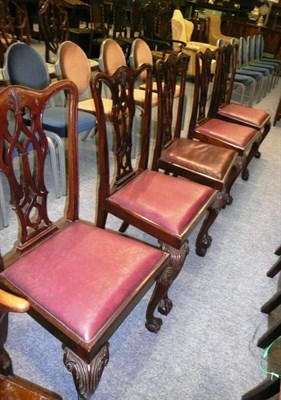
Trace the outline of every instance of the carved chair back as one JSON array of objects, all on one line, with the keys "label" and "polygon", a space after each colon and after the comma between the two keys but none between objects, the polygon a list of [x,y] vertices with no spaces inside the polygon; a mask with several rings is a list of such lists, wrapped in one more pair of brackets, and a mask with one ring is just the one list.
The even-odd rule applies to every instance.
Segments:
[{"label": "carved chair back", "polygon": [[[194,128],[208,118],[208,111],[210,104],[210,100],[215,92],[216,85],[218,85],[219,73],[219,58],[223,48],[218,48],[213,51],[207,48],[204,52],[197,52],[195,60],[195,70],[196,70],[194,82],[194,90],[192,110],[191,115],[188,134],[189,139],[193,139]],[[213,71],[214,60],[215,62],[215,71]]]},{"label": "carved chair back", "polygon": [[[52,84],[43,92],[16,86],[9,86],[1,92],[0,101],[0,124],[1,128],[0,141],[0,168],[8,180],[11,192],[11,206],[17,216],[20,229],[20,234],[16,248],[18,254],[29,249],[57,229],[52,223],[48,215],[47,202],[48,193],[45,182],[44,169],[48,152],[48,141],[47,136],[42,127],[42,114],[50,98],[56,93],[64,90],[70,94],[69,113],[69,144],[71,149],[69,163],[70,184],[69,191],[69,201],[67,215],[70,220],[74,221],[78,216],[78,194],[77,156],[76,141],[76,131],[77,91],[75,85],[68,81],[62,81]],[[27,125],[25,117],[28,112],[30,116],[30,125]],[[14,163],[14,156],[18,156],[18,163]],[[4,269],[3,262],[0,262],[0,270]]]},{"label": "carved chair back", "polygon": [[[147,168],[148,162],[150,132],[151,110],[152,76],[152,67],[148,64],[144,64],[135,70],[125,66],[119,67],[112,76],[106,74],[101,72],[95,75],[91,86],[96,109],[96,115],[98,123],[98,147],[100,176],[99,189],[99,206],[101,206],[107,197],[138,174],[138,172]],[[147,77],[145,89],[145,96],[141,126],[141,149],[140,158],[136,166],[133,166],[132,157],[132,144],[133,140],[132,135],[137,133],[133,129],[133,121],[135,113],[134,91],[134,87],[143,73],[145,72]],[[109,116],[105,114],[102,101],[102,86],[105,86],[112,100],[112,109]],[[109,146],[108,139],[110,136],[110,131],[112,131],[113,139],[113,154],[116,170],[114,174],[110,175],[109,154]],[[111,130],[106,122],[109,119],[111,126]]]},{"label": "carved chair back", "polygon": [[54,61],[52,56],[56,56],[59,46],[63,41],[68,40],[69,32],[69,26],[68,15],[66,10],[59,6],[58,2],[54,0],[46,0],[41,6],[38,13],[38,17],[40,29],[40,31],[45,43],[45,61],[50,63]]},{"label": "carved chair back", "polygon": [[[157,169],[157,161],[161,155],[162,149],[167,148],[175,138],[180,138],[182,120],[184,112],[185,87],[186,83],[186,74],[189,58],[185,53],[179,53],[177,56],[169,55],[164,59],[160,59],[156,61],[156,75],[158,99],[158,106],[157,129],[156,141],[153,158],[153,169]],[[176,113],[174,107],[175,99],[177,99]]]},{"label": "carved chair back", "polygon": [[239,47],[238,44],[228,44],[221,47],[218,69],[218,78],[216,81],[216,86],[213,94],[211,100],[208,116],[211,117],[215,117],[220,106],[230,103],[232,95],[234,82],[238,56]]}]

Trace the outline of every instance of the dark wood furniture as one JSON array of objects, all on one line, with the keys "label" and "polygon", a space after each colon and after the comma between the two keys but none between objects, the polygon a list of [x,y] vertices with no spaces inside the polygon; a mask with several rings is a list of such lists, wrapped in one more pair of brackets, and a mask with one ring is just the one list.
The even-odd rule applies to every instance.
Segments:
[{"label": "dark wood furniture", "polygon": [[228,35],[236,37],[247,36],[252,36],[262,34],[264,38],[265,46],[265,51],[272,54],[276,57],[278,57],[280,53],[281,41],[281,26],[270,27],[268,26],[260,26],[246,19],[228,19],[224,25],[224,32]]},{"label": "dark wood furniture", "polygon": [[277,122],[281,119],[281,98],[280,98],[275,114],[273,124],[273,126],[275,126]]},{"label": "dark wood furniture", "polygon": [[[173,177],[148,169],[150,138],[151,104],[152,72],[151,64],[143,64],[134,71],[126,66],[119,67],[111,77],[104,73],[97,73],[93,79],[92,88],[98,123],[98,148],[99,158],[98,169],[100,176],[100,180],[98,192],[97,225],[101,227],[105,226],[108,213],[124,221],[119,230],[125,231],[130,224],[158,240],[163,248],[170,252],[171,258],[170,280],[169,285],[171,285],[181,270],[188,251],[188,237],[205,215],[205,219],[197,239],[197,248],[208,248],[211,243],[211,239],[207,232],[217,213],[215,204],[217,195],[217,190],[189,181]],[[133,122],[135,109],[134,94],[134,85],[142,75],[146,77],[145,95],[142,108],[142,119],[140,131],[140,137],[141,145],[140,156],[137,163],[132,162],[132,136],[139,134],[133,127]],[[113,103],[110,117],[106,116],[103,110],[102,101],[101,85],[110,92]],[[113,135],[114,150],[113,148],[116,171],[112,172],[109,165],[109,148],[108,139],[109,135]],[[173,306],[166,289],[165,296],[158,309],[162,313],[167,315]],[[106,123],[108,118],[111,122],[112,130],[107,131],[108,127]]]},{"label": "dark wood furniture", "polygon": [[[241,397],[241,400],[264,400],[272,398],[276,394],[280,393],[280,380],[279,371],[275,372],[270,369],[267,373],[270,377],[266,379],[255,387],[250,390]],[[257,345],[265,350],[262,357],[266,362],[269,356],[269,352],[273,346],[278,341],[281,334],[281,321],[279,320],[263,335],[259,339]],[[261,307],[261,311],[268,314],[281,304],[281,290],[279,290]],[[273,271],[277,273],[281,268],[281,245],[276,249],[275,254],[279,256],[279,266],[278,271]],[[268,276],[272,276],[276,275],[270,275],[267,273]],[[274,266],[268,271],[271,271]]]},{"label": "dark wood furniture", "polygon": [[90,39],[91,34],[89,29],[86,28],[72,27],[69,21],[68,12],[55,0],[46,0],[41,6],[38,12],[38,17],[41,36],[45,43],[45,61],[48,63],[55,63],[58,48],[61,43],[66,40],[71,40],[77,43],[85,52],[87,54],[89,53]]},{"label": "dark wood furniture", "polygon": [[[62,400],[61,396],[27,380],[18,376],[13,375],[5,376],[0,374],[0,398],[4,400]],[[0,290],[0,319],[7,312],[23,313],[28,311],[30,306],[29,302],[24,299],[20,298],[2,290]],[[3,353],[1,348],[0,353]]]},{"label": "dark wood furniture", "polygon": [[[214,188],[220,190],[221,194],[221,207],[225,207],[226,204],[231,204],[232,200],[230,193],[230,182],[232,183],[232,175],[236,170],[237,153],[233,150],[227,149],[209,144],[189,139],[181,135],[181,123],[184,111],[185,103],[185,88],[187,64],[187,57],[184,53],[180,53],[177,57],[170,55],[164,60],[157,60],[156,65],[157,91],[159,99],[158,112],[158,119],[156,141],[153,164],[153,169],[157,170],[158,168],[176,176],[181,176]],[[177,107],[175,113],[175,101],[177,97]],[[174,126],[173,122],[173,117],[176,122]]]},{"label": "dark wood furniture", "polygon": [[0,398],[4,400],[57,400],[62,400],[62,397],[57,394],[53,392],[43,388],[20,377],[16,376],[11,376],[7,377],[0,374]]},{"label": "dark wood furniture", "polygon": [[[259,143],[259,147],[267,135],[271,127],[271,119],[270,114],[262,110],[231,102],[232,93],[235,76],[238,54],[238,46],[229,44],[221,51],[220,63],[221,67],[219,74],[219,78],[216,83],[209,110],[209,117],[220,119],[224,121],[242,125],[256,130],[260,132]],[[258,151],[255,156],[261,156]]]},{"label": "dark wood furniture", "polygon": [[195,11],[206,10],[204,9],[210,10],[214,10],[226,13],[227,16],[235,15],[239,15],[242,11],[238,8],[234,7],[234,6],[233,2],[225,3],[223,4],[225,5],[212,4],[208,2],[192,1],[185,1],[184,6],[185,10],[185,14],[189,17],[191,17],[195,15]]},{"label": "dark wood furniture", "polygon": [[[109,339],[115,331],[153,284],[157,282],[146,312],[146,324],[149,329],[156,331],[160,329],[162,321],[154,316],[155,309],[165,295],[170,282],[170,259],[166,252],[115,232],[98,228],[91,222],[79,220],[78,209],[78,191],[77,89],[74,83],[66,80],[53,82],[47,89],[39,91],[17,86],[8,86],[0,92],[0,115],[1,125],[0,148],[0,168],[7,178],[10,185],[12,202],[11,207],[18,217],[19,235],[12,252],[0,256],[0,284],[2,288],[26,299],[30,305],[29,314],[62,343],[64,351],[64,365],[72,373],[79,399],[90,399],[97,387],[109,358]],[[42,126],[42,114],[50,98],[61,91],[67,96],[68,146],[68,196],[65,213],[63,209],[57,222],[51,222],[48,212],[49,200],[45,180],[45,164],[48,151],[48,141]],[[4,309],[0,319],[0,373],[7,375],[12,374],[12,361],[4,347],[7,336],[7,310]],[[31,113],[31,126],[26,126],[23,113],[27,108]],[[13,162],[15,150],[20,154],[21,162],[18,168]],[[15,125],[8,124],[12,116],[15,121]]]},{"label": "dark wood furniture", "polygon": [[242,395],[241,400],[266,400],[272,398],[272,397],[280,392],[280,378],[268,378],[252,389],[246,393]]},{"label": "dark wood furniture", "polygon": [[[235,123],[222,120],[215,116],[210,115],[210,110],[213,110],[212,103],[217,101],[216,97],[221,83],[221,72],[222,68],[224,47],[219,47],[215,52],[207,48],[204,53],[200,52],[196,53],[196,70],[193,103],[188,135],[190,139],[195,138],[203,142],[211,143],[211,144],[235,150],[240,157],[236,172],[237,177],[242,170],[241,176],[246,181],[249,175],[248,166],[252,158],[254,157],[258,150],[260,139],[260,133],[255,129]],[[213,88],[209,110],[208,107],[209,85],[213,79]],[[215,71],[213,61],[216,61]],[[214,76],[214,81],[213,78],[213,72],[215,72]],[[232,179],[236,179],[234,175]]]}]

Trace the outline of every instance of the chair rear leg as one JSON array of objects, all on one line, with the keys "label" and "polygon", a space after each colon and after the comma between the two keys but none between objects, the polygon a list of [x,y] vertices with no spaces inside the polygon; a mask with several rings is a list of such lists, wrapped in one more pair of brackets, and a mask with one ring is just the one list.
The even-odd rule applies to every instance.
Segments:
[{"label": "chair rear leg", "polygon": [[241,175],[243,180],[248,180],[249,176],[248,166],[253,157],[257,154],[260,143],[256,142],[254,143],[253,143],[252,147],[245,159],[245,162],[242,171]]},{"label": "chair rear leg", "polygon": [[5,351],[4,345],[7,339],[8,329],[8,313],[1,313],[0,316],[0,373],[6,376],[11,375],[13,375],[13,371],[12,362],[10,357],[6,350]]}]

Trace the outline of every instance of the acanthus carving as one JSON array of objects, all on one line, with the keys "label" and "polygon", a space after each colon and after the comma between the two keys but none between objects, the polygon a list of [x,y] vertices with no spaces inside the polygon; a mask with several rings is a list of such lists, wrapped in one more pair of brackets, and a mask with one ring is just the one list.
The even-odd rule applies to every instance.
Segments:
[{"label": "acanthus carving", "polygon": [[97,354],[90,364],[88,364],[67,347],[64,348],[64,363],[67,369],[72,373],[75,384],[80,400],[89,400],[94,393],[97,388],[101,378],[103,371],[109,360],[109,343],[107,342],[101,349]]},{"label": "acanthus carving", "polygon": [[186,240],[183,244],[179,250],[167,244],[163,243],[161,243],[161,249],[169,253],[171,257],[170,258],[170,263],[169,267],[165,270],[160,278],[160,281],[165,285],[172,283],[175,279],[179,273],[182,267],[186,257],[188,255],[189,251],[188,241]]},{"label": "acanthus carving", "polygon": [[188,241],[186,240],[182,245],[180,249],[177,249],[171,246],[164,243],[160,244],[162,249],[170,254],[170,263],[168,268],[164,271],[159,280],[159,284],[166,288],[166,294],[161,300],[158,307],[159,312],[164,315],[168,315],[171,310],[173,305],[171,301],[168,296],[168,289],[172,284],[178,275],[182,268],[186,257],[189,251]]}]

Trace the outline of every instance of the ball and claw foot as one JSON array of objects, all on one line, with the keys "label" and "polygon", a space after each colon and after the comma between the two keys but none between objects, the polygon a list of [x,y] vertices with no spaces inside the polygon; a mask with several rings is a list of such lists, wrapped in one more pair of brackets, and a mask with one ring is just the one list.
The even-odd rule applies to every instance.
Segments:
[{"label": "ball and claw foot", "polygon": [[165,298],[161,300],[159,305],[158,308],[158,312],[163,315],[167,316],[170,312],[172,309],[173,305],[172,301],[168,298]]},{"label": "ball and claw foot", "polygon": [[246,181],[248,180],[249,176],[249,171],[247,168],[246,170],[242,172],[242,179]]},{"label": "ball and claw foot", "polygon": [[259,151],[257,151],[256,155],[255,153],[255,158],[259,159],[261,156],[261,152]]},{"label": "ball and claw foot", "polygon": [[163,323],[161,318],[153,317],[153,320],[149,322],[145,322],[147,323],[145,325],[148,330],[149,331],[153,333],[158,333]]},{"label": "ball and claw foot", "polygon": [[196,254],[201,257],[203,257],[207,254],[206,253],[212,242],[212,237],[210,235],[206,234],[204,237],[203,241],[201,243],[199,248],[199,245],[196,249]]},{"label": "ball and claw foot", "polygon": [[233,197],[231,195],[227,195],[226,198],[226,203],[227,205],[231,205],[233,201]]}]

